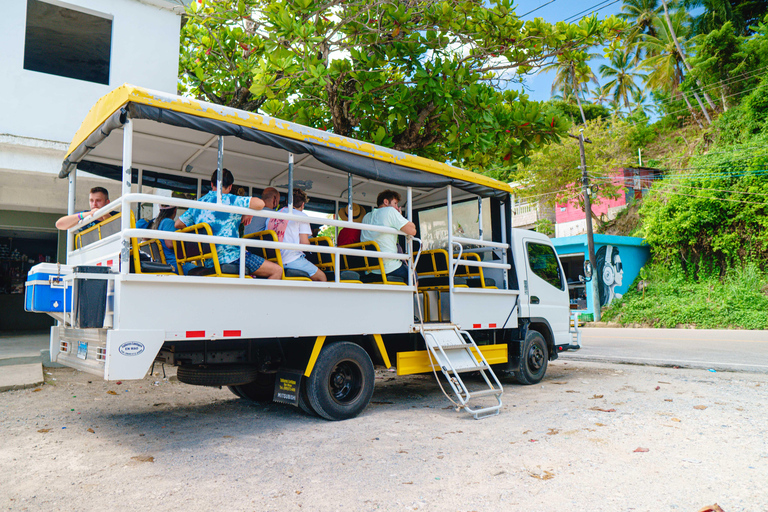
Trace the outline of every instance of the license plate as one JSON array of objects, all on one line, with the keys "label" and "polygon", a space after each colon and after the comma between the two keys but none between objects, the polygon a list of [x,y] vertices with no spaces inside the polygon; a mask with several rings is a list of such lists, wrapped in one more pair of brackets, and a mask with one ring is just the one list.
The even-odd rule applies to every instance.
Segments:
[{"label": "license plate", "polygon": [[86,342],[79,342],[78,344],[77,357],[85,360],[87,357],[88,343]]}]

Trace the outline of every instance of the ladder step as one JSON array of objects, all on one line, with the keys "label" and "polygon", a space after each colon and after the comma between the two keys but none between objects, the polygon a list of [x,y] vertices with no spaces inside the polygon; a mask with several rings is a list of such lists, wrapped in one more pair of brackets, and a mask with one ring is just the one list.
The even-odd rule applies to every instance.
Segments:
[{"label": "ladder step", "polygon": [[497,396],[503,393],[503,389],[484,389],[486,390],[481,390],[468,393],[472,399],[492,395]]},{"label": "ladder step", "polygon": [[475,419],[482,419],[493,416],[498,415],[500,411],[501,404],[493,406],[475,410],[465,407],[465,409],[472,414]]},{"label": "ladder step", "polygon": [[[474,371],[486,371],[490,369],[490,366],[480,363],[473,365],[468,364],[462,365],[454,365],[453,370],[458,373],[462,373]],[[443,372],[450,370],[447,368],[443,367]]]}]

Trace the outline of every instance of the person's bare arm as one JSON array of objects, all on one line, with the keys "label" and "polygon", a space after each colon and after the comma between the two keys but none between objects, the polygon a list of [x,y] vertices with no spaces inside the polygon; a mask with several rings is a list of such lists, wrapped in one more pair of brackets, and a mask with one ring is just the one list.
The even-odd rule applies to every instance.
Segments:
[{"label": "person's bare arm", "polygon": [[255,210],[261,210],[264,208],[265,204],[263,200],[257,197],[252,197],[250,200],[249,208]]},{"label": "person's bare arm", "polygon": [[55,225],[57,229],[63,230],[67,230],[74,226],[81,220],[89,216],[91,216],[100,208],[94,208],[89,212],[82,212],[62,217],[56,221]]},{"label": "person's bare arm", "polygon": [[187,227],[185,223],[181,221],[181,219],[180,218],[175,220],[174,226],[177,230],[182,229]]},{"label": "person's bare arm", "polygon": [[409,221],[405,225],[400,228],[401,231],[407,235],[414,236],[416,235],[417,231],[414,223]]},{"label": "person's bare arm", "polygon": [[299,236],[300,240],[300,244],[310,245],[309,239],[309,235],[305,234],[300,234]]}]

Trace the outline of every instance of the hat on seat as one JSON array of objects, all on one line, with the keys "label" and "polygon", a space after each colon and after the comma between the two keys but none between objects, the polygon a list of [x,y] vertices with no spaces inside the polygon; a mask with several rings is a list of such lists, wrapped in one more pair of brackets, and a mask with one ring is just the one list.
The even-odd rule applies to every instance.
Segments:
[{"label": "hat on seat", "polygon": [[[359,223],[363,221],[362,220],[366,213],[364,209],[359,205],[353,202],[353,222]],[[348,217],[347,213],[349,208],[346,206],[339,209],[338,215],[339,219],[343,221],[347,221]]]}]

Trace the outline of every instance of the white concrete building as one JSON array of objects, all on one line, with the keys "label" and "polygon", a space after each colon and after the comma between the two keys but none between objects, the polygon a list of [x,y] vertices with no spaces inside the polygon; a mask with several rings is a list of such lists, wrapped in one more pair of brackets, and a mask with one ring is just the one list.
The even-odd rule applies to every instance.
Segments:
[{"label": "white concrete building", "polygon": [[[0,69],[3,75],[0,81],[0,312],[19,310],[27,268],[40,259],[54,261],[63,257],[65,236],[60,237],[54,226],[55,219],[66,213],[67,181],[56,179],[65,153],[79,125],[98,98],[126,82],[173,93],[177,90],[180,24],[183,2],[176,0],[4,0],[0,27]],[[78,178],[78,209],[87,209],[87,189],[97,185],[104,186],[117,196],[119,191],[112,181],[80,174]],[[12,319],[16,315],[2,314],[0,318],[0,331],[24,328],[23,321]]]}]

